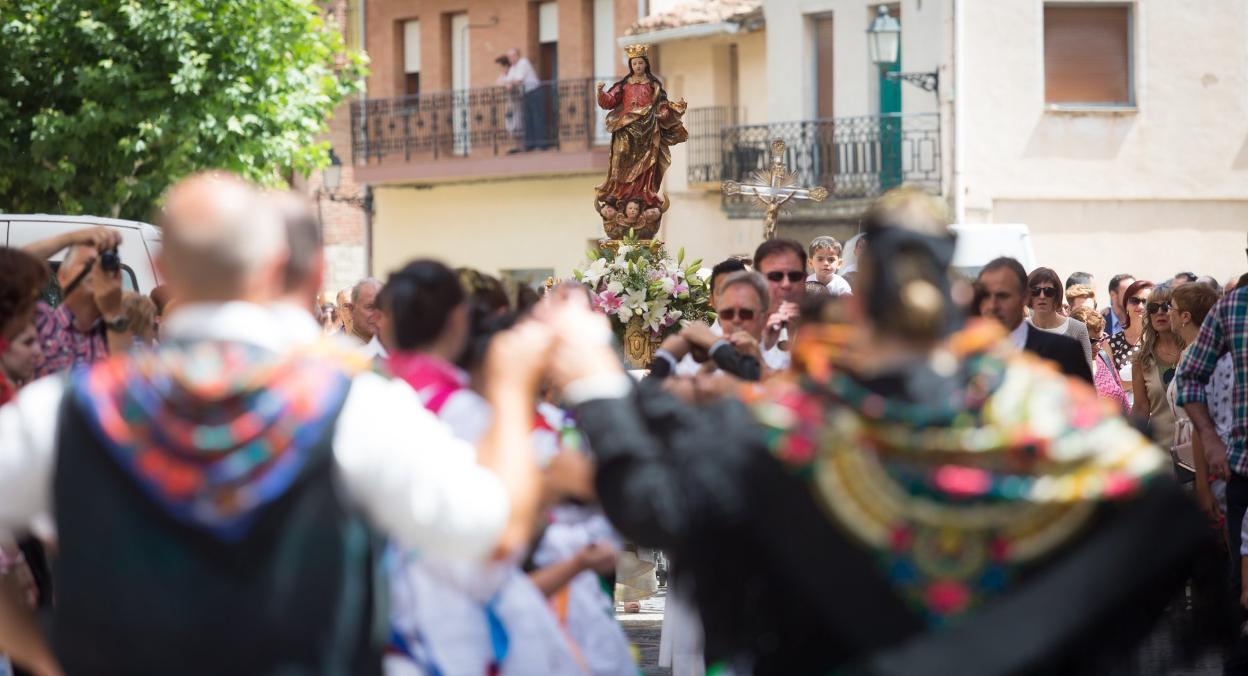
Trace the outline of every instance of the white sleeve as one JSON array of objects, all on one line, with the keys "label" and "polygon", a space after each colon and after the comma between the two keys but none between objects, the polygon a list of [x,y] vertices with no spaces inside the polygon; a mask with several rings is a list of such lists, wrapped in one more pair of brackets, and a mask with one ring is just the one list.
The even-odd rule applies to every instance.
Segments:
[{"label": "white sleeve", "polygon": [[5,538],[6,532],[29,528],[37,516],[46,518],[51,509],[51,483],[55,457],[56,434],[58,414],[65,388],[65,378],[62,373],[43,378],[23,388],[14,400],[0,408],[0,539]]},{"label": "white sleeve", "polygon": [[454,436],[473,444],[479,442],[489,428],[492,421],[492,411],[487,401],[475,392],[468,389],[463,389],[454,393],[446,400],[438,414],[438,418],[449,427]]},{"label": "white sleeve", "polygon": [[356,376],[337,423],[334,438],[334,454],[350,494],[380,529],[406,547],[455,559],[484,560],[494,549],[509,518],[509,499],[499,478],[475,462],[473,447],[454,437],[451,431],[422,406],[415,392],[405,382],[388,380],[372,372]]}]

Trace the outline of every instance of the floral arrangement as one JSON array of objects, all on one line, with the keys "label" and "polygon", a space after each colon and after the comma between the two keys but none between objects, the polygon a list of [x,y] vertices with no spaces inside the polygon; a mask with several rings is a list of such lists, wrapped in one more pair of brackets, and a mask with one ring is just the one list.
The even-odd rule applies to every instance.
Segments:
[{"label": "floral arrangement", "polygon": [[712,322],[715,316],[709,305],[709,271],[701,269],[700,259],[685,266],[683,247],[674,260],[657,240],[640,242],[631,233],[624,240],[606,240],[603,247],[587,252],[588,266],[583,270],[573,270],[573,277],[590,288],[595,307],[612,318],[617,335],[622,337],[627,326],[635,320],[657,340],[680,329],[685,323],[695,321]]}]

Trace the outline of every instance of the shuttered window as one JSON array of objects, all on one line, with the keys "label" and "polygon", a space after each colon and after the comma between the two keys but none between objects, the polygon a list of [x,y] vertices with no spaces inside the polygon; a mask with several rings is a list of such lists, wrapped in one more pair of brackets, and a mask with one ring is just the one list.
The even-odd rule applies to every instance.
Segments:
[{"label": "shuttered window", "polygon": [[1075,6],[1055,4],[1044,7],[1044,43],[1046,103],[1053,104],[1132,105],[1130,6]]}]

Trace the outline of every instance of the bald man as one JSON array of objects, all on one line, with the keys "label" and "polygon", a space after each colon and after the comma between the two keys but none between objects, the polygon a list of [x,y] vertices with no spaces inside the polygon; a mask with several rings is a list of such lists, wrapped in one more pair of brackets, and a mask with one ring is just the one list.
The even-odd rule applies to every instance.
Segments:
[{"label": "bald man", "polygon": [[[499,336],[488,362],[495,421],[475,450],[455,438],[425,410],[410,386],[361,370],[361,359],[332,345],[295,341],[272,304],[280,298],[319,286],[319,268],[294,266],[281,212],[252,186],[229,174],[209,173],[187,178],[169,191],[161,219],[164,244],[157,263],[179,303],[164,323],[164,343],[156,353],[118,355],[88,370],[31,383],[0,415],[0,531],[23,528],[40,516],[53,515],[61,552],[57,565],[56,655],[66,673],[378,673],[382,659],[372,578],[381,534],[409,548],[469,562],[512,555],[528,542],[537,506],[537,476],[529,433],[536,385],[553,343],[551,331],[530,324]],[[0,615],[0,652],[47,670],[22,632],[7,613]]]}]

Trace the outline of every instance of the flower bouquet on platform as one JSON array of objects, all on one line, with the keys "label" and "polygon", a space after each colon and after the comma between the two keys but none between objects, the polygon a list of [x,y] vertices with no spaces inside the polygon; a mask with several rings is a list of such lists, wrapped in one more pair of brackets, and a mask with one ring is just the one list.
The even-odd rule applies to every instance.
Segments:
[{"label": "flower bouquet on platform", "polygon": [[683,248],[674,259],[668,255],[661,242],[656,240],[640,241],[631,233],[622,240],[603,240],[599,248],[588,252],[586,269],[573,271],[573,278],[589,287],[595,307],[609,316],[629,362],[635,368],[646,368],[664,337],[679,330],[688,321],[713,321],[714,315],[709,303],[709,272],[701,270],[701,260],[685,265]]}]

